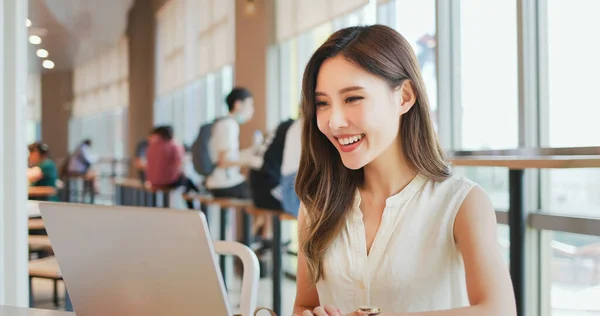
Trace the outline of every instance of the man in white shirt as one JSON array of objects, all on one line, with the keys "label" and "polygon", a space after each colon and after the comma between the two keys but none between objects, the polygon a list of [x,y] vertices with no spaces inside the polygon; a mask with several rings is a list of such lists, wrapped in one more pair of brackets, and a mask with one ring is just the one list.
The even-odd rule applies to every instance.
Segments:
[{"label": "man in white shirt", "polygon": [[250,120],[254,112],[254,100],[252,94],[246,88],[235,87],[227,97],[226,101],[229,111],[229,115],[215,122],[213,126],[209,146],[211,158],[217,164],[216,168],[206,180],[206,187],[211,192],[214,197],[247,198],[251,198],[249,186],[244,177],[241,173],[240,168],[245,166],[249,163],[240,160],[240,151],[239,144],[240,124],[244,124]]}]

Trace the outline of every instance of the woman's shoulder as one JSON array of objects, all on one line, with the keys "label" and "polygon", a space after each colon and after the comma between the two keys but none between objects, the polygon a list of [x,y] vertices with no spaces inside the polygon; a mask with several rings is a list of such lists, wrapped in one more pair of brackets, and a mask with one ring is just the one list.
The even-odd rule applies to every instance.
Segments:
[{"label": "woman's shoulder", "polygon": [[451,185],[464,186],[468,186],[472,187],[477,185],[475,182],[463,175],[459,174],[453,173],[445,180],[448,181]]},{"label": "woman's shoulder", "polygon": [[463,175],[453,173],[450,176],[443,180],[437,180],[439,181],[428,179],[428,186],[430,190],[436,193],[449,194],[453,194],[466,195],[470,190],[478,185],[477,183],[469,179]]}]

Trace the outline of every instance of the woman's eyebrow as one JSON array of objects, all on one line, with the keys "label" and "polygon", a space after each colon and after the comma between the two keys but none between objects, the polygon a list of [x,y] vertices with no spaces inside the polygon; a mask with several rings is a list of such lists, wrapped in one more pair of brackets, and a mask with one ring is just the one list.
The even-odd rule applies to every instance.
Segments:
[{"label": "woman's eyebrow", "polygon": [[[338,93],[341,94],[342,94],[353,91],[360,90],[364,89],[364,87],[358,86],[351,86],[349,87],[348,87],[340,89]],[[327,96],[327,94],[323,92],[317,91],[315,92],[315,96]]]}]

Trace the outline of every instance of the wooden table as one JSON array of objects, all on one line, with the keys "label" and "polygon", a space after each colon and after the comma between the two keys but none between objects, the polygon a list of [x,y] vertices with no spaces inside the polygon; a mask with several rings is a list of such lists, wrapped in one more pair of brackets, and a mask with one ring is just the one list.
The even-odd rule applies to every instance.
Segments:
[{"label": "wooden table", "polygon": [[525,240],[527,224],[525,173],[525,169],[554,169],[577,168],[600,168],[600,147],[588,148],[527,148],[511,150],[468,152],[457,152],[451,160],[452,166],[471,167],[503,167],[509,169],[509,208],[508,217],[510,237],[510,269],[517,305],[517,316],[524,316],[526,300],[525,294],[527,277],[526,276],[526,253]]},{"label": "wooden table", "polygon": [[45,310],[39,309],[21,308],[2,306],[0,306],[0,316],[75,316],[74,313],[58,311]]},{"label": "wooden table", "polygon": [[536,169],[553,169],[576,168],[600,168],[600,155],[592,155],[588,156],[578,155],[565,155],[543,156],[526,156],[511,155],[507,156],[470,156],[456,157],[451,160],[452,164],[456,166],[483,167],[505,167],[513,170]]},{"label": "wooden table", "polygon": [[45,229],[45,225],[44,224],[43,219],[39,218],[30,218],[28,222],[28,226],[29,230],[43,230]]},{"label": "wooden table", "polygon": [[57,193],[56,189],[54,187],[46,186],[30,186],[28,189],[28,197],[31,198],[47,198],[56,195]]}]

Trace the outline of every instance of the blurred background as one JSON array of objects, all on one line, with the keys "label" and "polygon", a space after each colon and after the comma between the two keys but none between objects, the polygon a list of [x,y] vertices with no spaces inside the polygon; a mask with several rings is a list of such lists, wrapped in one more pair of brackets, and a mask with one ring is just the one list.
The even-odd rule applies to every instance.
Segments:
[{"label": "blurred background", "polygon": [[[47,143],[56,162],[64,161],[86,139],[91,139],[99,190],[92,203],[110,204],[114,202],[114,178],[132,176],[131,164],[137,145],[155,125],[171,125],[176,139],[191,147],[201,125],[228,113],[224,98],[234,86],[245,86],[255,94],[255,113],[253,119],[241,128],[241,146],[250,146],[254,130],[268,132],[288,118],[297,118],[302,74],[310,56],[335,30],[352,25],[385,24],[399,31],[412,45],[421,66],[442,147],[450,152],[528,148],[600,147],[600,42],[594,39],[600,27],[600,0],[147,0],[3,0],[3,112],[4,161],[3,189],[15,181],[7,170],[11,162],[25,160],[25,152],[9,153],[38,141]],[[526,295],[529,315],[600,315],[600,231],[593,235],[551,230],[529,222],[528,230]],[[600,168],[527,171],[528,207],[542,213],[585,220],[596,225],[600,219]],[[507,169],[490,167],[456,167],[456,171],[479,183],[492,197],[498,213],[509,210],[509,182]],[[291,311],[294,297],[295,258],[284,258],[284,267],[289,277],[283,293],[283,305]],[[510,247],[508,221],[499,221],[498,242],[508,267]],[[295,243],[295,223],[285,223],[284,234]],[[192,179],[200,179],[188,162],[185,173]],[[16,105],[21,95],[14,88],[25,93],[26,104]],[[53,304],[40,300],[40,307],[54,308]]]}]

